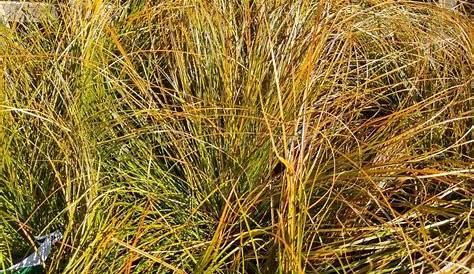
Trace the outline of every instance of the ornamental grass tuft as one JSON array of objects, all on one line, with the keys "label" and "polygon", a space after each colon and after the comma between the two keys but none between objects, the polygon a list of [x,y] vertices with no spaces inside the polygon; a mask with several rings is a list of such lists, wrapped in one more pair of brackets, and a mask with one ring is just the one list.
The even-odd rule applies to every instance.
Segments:
[{"label": "ornamental grass tuft", "polygon": [[253,1],[208,0],[118,1],[87,0],[66,2],[49,0],[57,8],[57,17],[37,22],[13,22],[0,28],[0,269],[6,269],[32,252],[36,244],[33,236],[60,229],[64,234],[44,265],[46,273],[472,273],[474,157],[473,28],[472,5],[462,1],[454,10],[432,3],[387,0]]}]

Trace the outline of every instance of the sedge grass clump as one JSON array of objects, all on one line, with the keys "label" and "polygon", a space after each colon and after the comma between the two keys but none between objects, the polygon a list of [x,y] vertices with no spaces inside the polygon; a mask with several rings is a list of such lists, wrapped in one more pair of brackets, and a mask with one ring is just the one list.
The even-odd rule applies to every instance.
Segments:
[{"label": "sedge grass clump", "polygon": [[57,4],[59,18],[38,23],[13,24],[0,33],[0,217],[0,267],[5,268],[22,258],[35,244],[32,236],[61,228],[65,236],[45,265],[47,272],[56,273],[469,273],[472,258],[473,106],[472,81],[472,19],[460,12],[425,3],[392,1],[362,1],[356,4],[343,1],[169,1],[91,1]]}]

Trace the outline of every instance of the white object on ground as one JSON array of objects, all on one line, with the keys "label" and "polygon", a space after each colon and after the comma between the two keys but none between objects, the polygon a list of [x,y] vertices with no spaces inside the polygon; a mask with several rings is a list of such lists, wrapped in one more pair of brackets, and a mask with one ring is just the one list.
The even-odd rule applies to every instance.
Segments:
[{"label": "white object on ground", "polygon": [[18,270],[23,268],[35,266],[40,265],[44,263],[51,252],[53,244],[61,240],[63,237],[62,233],[59,230],[54,232],[47,235],[41,236],[35,236],[36,240],[41,243],[37,250],[29,256],[20,262],[16,264],[5,270],[0,270],[0,273],[7,273]]}]

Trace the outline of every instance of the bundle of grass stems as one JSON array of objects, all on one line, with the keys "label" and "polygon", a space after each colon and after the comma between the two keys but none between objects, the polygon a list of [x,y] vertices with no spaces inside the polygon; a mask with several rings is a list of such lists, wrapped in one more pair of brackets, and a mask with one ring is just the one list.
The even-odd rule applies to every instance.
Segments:
[{"label": "bundle of grass stems", "polygon": [[453,9],[434,3],[397,0],[295,0],[205,0],[52,1],[58,16],[37,22],[13,22],[0,28],[0,269],[6,269],[36,248],[33,236],[60,229],[64,236],[43,266],[46,273],[472,273],[474,157],[473,30],[472,4],[461,1]]}]

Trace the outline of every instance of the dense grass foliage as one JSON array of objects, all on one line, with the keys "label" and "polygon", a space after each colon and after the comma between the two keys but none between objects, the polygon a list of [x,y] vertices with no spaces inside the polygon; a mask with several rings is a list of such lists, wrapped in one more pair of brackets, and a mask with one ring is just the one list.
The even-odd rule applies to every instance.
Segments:
[{"label": "dense grass foliage", "polygon": [[17,24],[0,29],[0,269],[20,260],[34,248],[34,235],[61,229],[65,234],[45,268],[52,273],[469,273],[472,261],[474,122],[472,17],[459,10],[448,10],[432,3],[370,0],[364,1],[268,1],[188,0],[138,1],[126,0],[108,5],[102,0],[77,1],[74,7],[59,5],[60,18],[39,24]]}]

